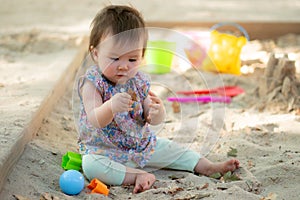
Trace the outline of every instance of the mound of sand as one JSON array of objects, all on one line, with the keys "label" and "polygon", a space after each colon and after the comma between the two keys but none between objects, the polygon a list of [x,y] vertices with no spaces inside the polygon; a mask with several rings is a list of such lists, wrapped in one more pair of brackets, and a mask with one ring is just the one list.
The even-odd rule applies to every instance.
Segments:
[{"label": "mound of sand", "polygon": [[298,78],[297,80],[296,73],[295,60],[290,60],[287,54],[280,58],[276,58],[274,53],[272,53],[267,64],[264,74],[260,82],[259,87],[259,96],[261,100],[261,105],[260,109],[264,108],[268,110],[273,109],[277,109],[280,111],[284,111],[288,112],[295,111],[299,114],[300,104],[300,82]]}]

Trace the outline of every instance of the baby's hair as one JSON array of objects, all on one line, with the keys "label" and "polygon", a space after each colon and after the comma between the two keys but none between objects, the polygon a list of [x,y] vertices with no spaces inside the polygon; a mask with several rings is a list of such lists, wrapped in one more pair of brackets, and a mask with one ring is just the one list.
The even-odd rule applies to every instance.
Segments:
[{"label": "baby's hair", "polygon": [[[123,5],[111,5],[106,7],[99,12],[97,14],[93,20],[91,24],[92,29],[91,31],[89,45],[89,51],[92,52],[93,48],[97,47],[103,38],[109,34],[116,35],[120,33],[125,32],[126,39],[134,41],[144,40],[143,43],[143,56],[146,47],[148,38],[148,34],[145,28],[145,23],[141,15],[137,10],[132,7],[127,6]],[[118,41],[121,37],[116,37]]]}]

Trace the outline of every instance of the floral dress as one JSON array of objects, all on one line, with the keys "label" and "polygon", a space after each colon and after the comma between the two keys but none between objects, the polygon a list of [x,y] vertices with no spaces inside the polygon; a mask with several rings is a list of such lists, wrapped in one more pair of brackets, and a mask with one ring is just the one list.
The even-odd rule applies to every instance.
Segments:
[{"label": "floral dress", "polygon": [[89,68],[81,81],[81,86],[78,88],[80,92],[80,88],[86,80],[92,82],[99,92],[104,102],[110,99],[114,95],[121,92],[127,92],[130,94],[134,94],[133,110],[129,112],[117,113],[110,124],[103,128],[96,128],[92,126],[87,117],[82,100],[80,103],[79,129],[79,150],[81,154],[97,154],[106,156],[115,161],[121,163],[125,163],[129,161],[134,161],[138,166],[143,167],[150,160],[151,156],[154,152],[154,148],[156,144],[156,137],[154,133],[150,131],[149,126],[144,117],[142,102],[146,99],[150,86],[150,78],[141,72],[139,72],[124,85],[116,85],[111,82],[101,74],[99,67],[93,66]]}]

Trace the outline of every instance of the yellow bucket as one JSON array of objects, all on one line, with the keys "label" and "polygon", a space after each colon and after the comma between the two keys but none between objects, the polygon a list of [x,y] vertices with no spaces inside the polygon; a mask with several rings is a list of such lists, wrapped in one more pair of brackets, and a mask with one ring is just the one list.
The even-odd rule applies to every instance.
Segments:
[{"label": "yellow bucket", "polygon": [[[233,23],[221,23],[212,27],[211,36],[211,41],[209,49],[207,53],[207,57],[205,59],[202,64],[202,70],[209,71],[221,73],[226,73],[240,75],[240,69],[241,65],[240,54],[243,46],[246,44],[249,37],[246,31],[240,25]],[[239,37],[235,36],[231,34],[218,32],[216,29],[225,25],[232,25],[239,29],[244,35]]]}]

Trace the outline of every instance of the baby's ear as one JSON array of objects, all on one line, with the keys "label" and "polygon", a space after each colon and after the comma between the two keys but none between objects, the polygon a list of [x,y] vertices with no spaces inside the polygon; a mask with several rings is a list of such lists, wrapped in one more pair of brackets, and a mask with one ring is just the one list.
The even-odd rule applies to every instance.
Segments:
[{"label": "baby's ear", "polygon": [[95,48],[94,47],[91,51],[92,57],[94,61],[97,61],[98,59],[98,50]]}]

